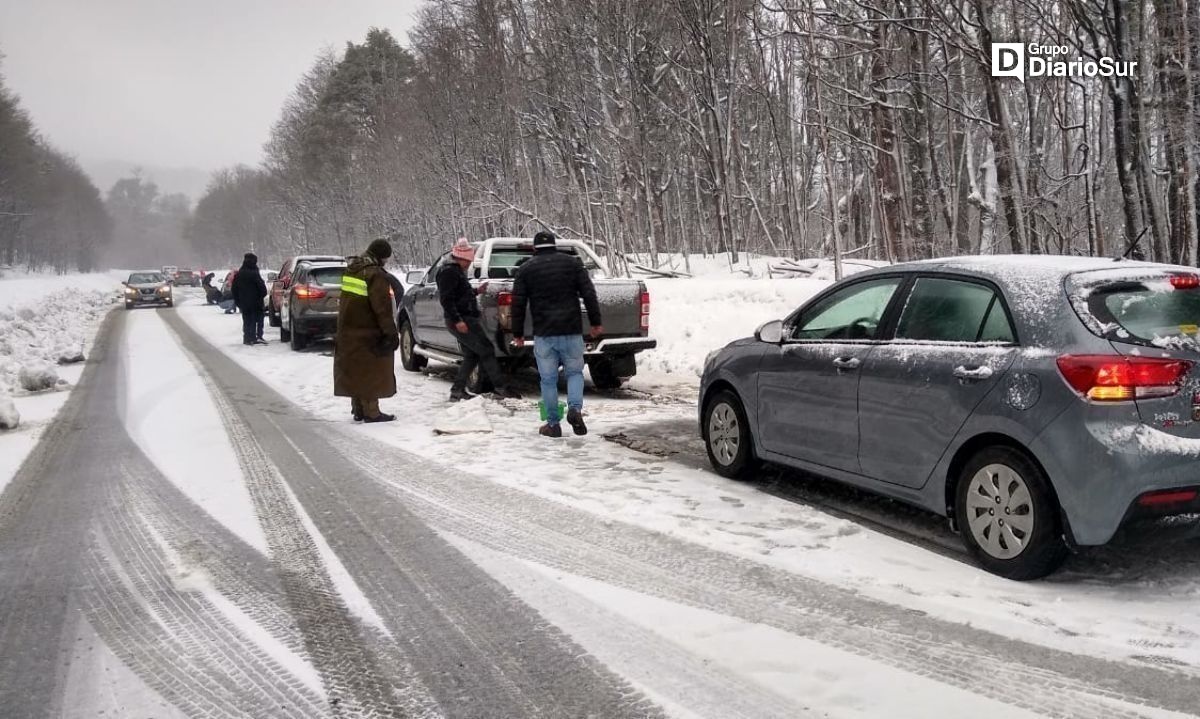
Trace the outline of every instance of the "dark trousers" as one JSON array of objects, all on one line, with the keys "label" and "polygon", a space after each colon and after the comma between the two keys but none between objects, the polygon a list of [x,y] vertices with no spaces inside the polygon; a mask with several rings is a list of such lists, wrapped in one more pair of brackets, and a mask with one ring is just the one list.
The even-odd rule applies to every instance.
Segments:
[{"label": "dark trousers", "polygon": [[451,326],[450,331],[458,339],[463,357],[451,390],[464,390],[469,376],[478,365],[482,367],[483,372],[496,388],[501,387],[504,383],[503,376],[495,355],[494,347],[483,327],[479,318],[465,318],[469,331],[465,334],[460,333]]},{"label": "dark trousers", "polygon": [[264,327],[264,319],[265,315],[263,310],[260,307],[257,311],[251,310],[243,311],[242,315],[243,329],[243,342],[247,344],[263,337]]}]

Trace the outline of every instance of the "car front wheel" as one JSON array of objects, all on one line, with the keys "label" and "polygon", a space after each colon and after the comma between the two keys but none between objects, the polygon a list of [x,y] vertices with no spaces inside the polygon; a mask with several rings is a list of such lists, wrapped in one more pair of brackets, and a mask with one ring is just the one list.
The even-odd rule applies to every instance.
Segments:
[{"label": "car front wheel", "polygon": [[416,354],[416,343],[411,324],[407,318],[402,318],[400,326],[400,351],[402,367],[407,371],[416,372],[424,368],[427,363],[426,357]]},{"label": "car front wheel", "polygon": [[729,390],[720,390],[706,404],[703,417],[704,439],[709,459],[715,471],[722,476],[735,479],[746,479],[751,476],[756,465],[748,421],[742,403],[736,394]]},{"label": "car front wheel", "polygon": [[1012,447],[998,446],[978,452],[964,467],[959,477],[956,494],[956,515],[965,545],[981,566],[993,573],[1014,580],[1029,580],[1043,577],[1055,571],[1064,561],[1068,553],[1058,518],[1058,507],[1045,472],[1024,453]]}]

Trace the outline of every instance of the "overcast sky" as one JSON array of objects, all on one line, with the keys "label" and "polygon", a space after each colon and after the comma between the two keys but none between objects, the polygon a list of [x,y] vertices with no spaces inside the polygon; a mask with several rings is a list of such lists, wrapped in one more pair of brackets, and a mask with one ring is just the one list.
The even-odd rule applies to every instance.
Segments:
[{"label": "overcast sky", "polygon": [[40,129],[59,149],[87,160],[116,159],[140,164],[214,169],[236,163],[255,164],[282,103],[322,49],[364,39],[369,26],[390,28],[403,45],[420,0],[0,0],[0,70]]}]

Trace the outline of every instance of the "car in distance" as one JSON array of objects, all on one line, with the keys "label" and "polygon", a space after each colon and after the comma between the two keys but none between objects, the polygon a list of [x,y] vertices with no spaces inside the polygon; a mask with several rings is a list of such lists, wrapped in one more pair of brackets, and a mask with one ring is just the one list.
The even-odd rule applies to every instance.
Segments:
[{"label": "car in distance", "polygon": [[989,571],[1013,579],[1035,579],[1056,570],[1072,546],[1105,545],[1130,518],[1200,512],[1200,364],[1200,277],[1193,268],[1098,258],[1034,256],[945,258],[866,271],[832,286],[781,321],[767,322],[750,338],[735,341],[707,358],[700,386],[700,431],[714,470],[727,477],[747,477],[761,461],[794,467],[880,493],[949,517],[971,554]]},{"label": "car in distance", "polygon": [[175,286],[186,286],[193,287],[199,284],[199,280],[193,270],[189,268],[179,268],[170,276]]},{"label": "car in distance", "polygon": [[173,306],[173,292],[167,277],[163,273],[152,271],[132,272],[124,283],[123,295],[126,309],[129,310],[141,305],[151,304],[169,307]]},{"label": "car in distance", "polygon": [[289,288],[294,284],[294,275],[296,267],[303,262],[344,262],[346,258],[336,255],[329,255],[311,254],[294,256],[287,259],[273,278],[268,279],[269,287],[267,302],[268,321],[271,327],[280,327],[282,323],[281,316],[281,306]]},{"label": "car in distance", "polygon": [[342,277],[347,263],[339,258],[333,261],[304,261],[292,268],[291,282],[280,305],[280,340],[289,343],[292,349],[298,351],[307,347],[314,339],[336,335]]}]

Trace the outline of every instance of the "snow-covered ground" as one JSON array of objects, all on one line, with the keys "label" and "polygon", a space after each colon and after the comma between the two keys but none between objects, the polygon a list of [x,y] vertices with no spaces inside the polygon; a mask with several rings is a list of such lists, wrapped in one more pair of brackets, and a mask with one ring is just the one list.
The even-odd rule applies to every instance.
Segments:
[{"label": "snow-covered ground", "polygon": [[[101,320],[116,304],[119,282],[114,274],[18,275],[10,273],[0,279],[0,415],[10,399],[21,420],[15,430],[0,430],[0,491],[16,471],[67,397],[83,371],[83,363],[59,365],[59,359],[81,353],[86,357]],[[31,393],[22,387],[21,374],[28,377],[47,374],[52,389]]]},{"label": "snow-covered ground", "polygon": [[[434,364],[423,374],[398,372],[399,395],[383,402],[383,408],[403,418],[395,424],[352,426],[347,401],[332,397],[331,345],[321,344],[298,354],[277,341],[266,347],[243,347],[238,320],[191,301],[178,308],[181,316],[219,349],[320,420],[440,462],[454,463],[486,480],[617,521],[632,524],[934,616],[1036,644],[1119,661],[1174,665],[1191,674],[1200,674],[1200,564],[1191,560],[1168,572],[1142,572],[1083,561],[1051,581],[1014,583],[989,575],[952,552],[943,553],[764,491],[759,485],[728,482],[682,454],[660,458],[603,440],[605,434],[677,436],[680,443],[694,442],[695,406],[685,397],[638,392],[650,386],[639,376],[630,389],[609,397],[587,396],[589,436],[550,441],[538,437],[533,375],[522,382],[531,395],[522,400],[477,400],[450,410],[448,368]],[[659,360],[650,380],[693,374],[706,353],[731,337],[749,334],[759,321],[780,315],[820,287],[818,282],[754,288],[705,280],[664,280],[654,286],[652,328],[681,359]],[[438,435],[432,427],[448,422],[449,411],[483,413],[491,432]],[[721,658],[739,672],[752,672],[751,658],[737,654]],[[779,657],[781,673],[807,672],[801,661]],[[726,306],[738,308],[715,318],[702,309]],[[688,639],[699,644],[706,625]],[[408,491],[400,479],[395,491]]]}]

